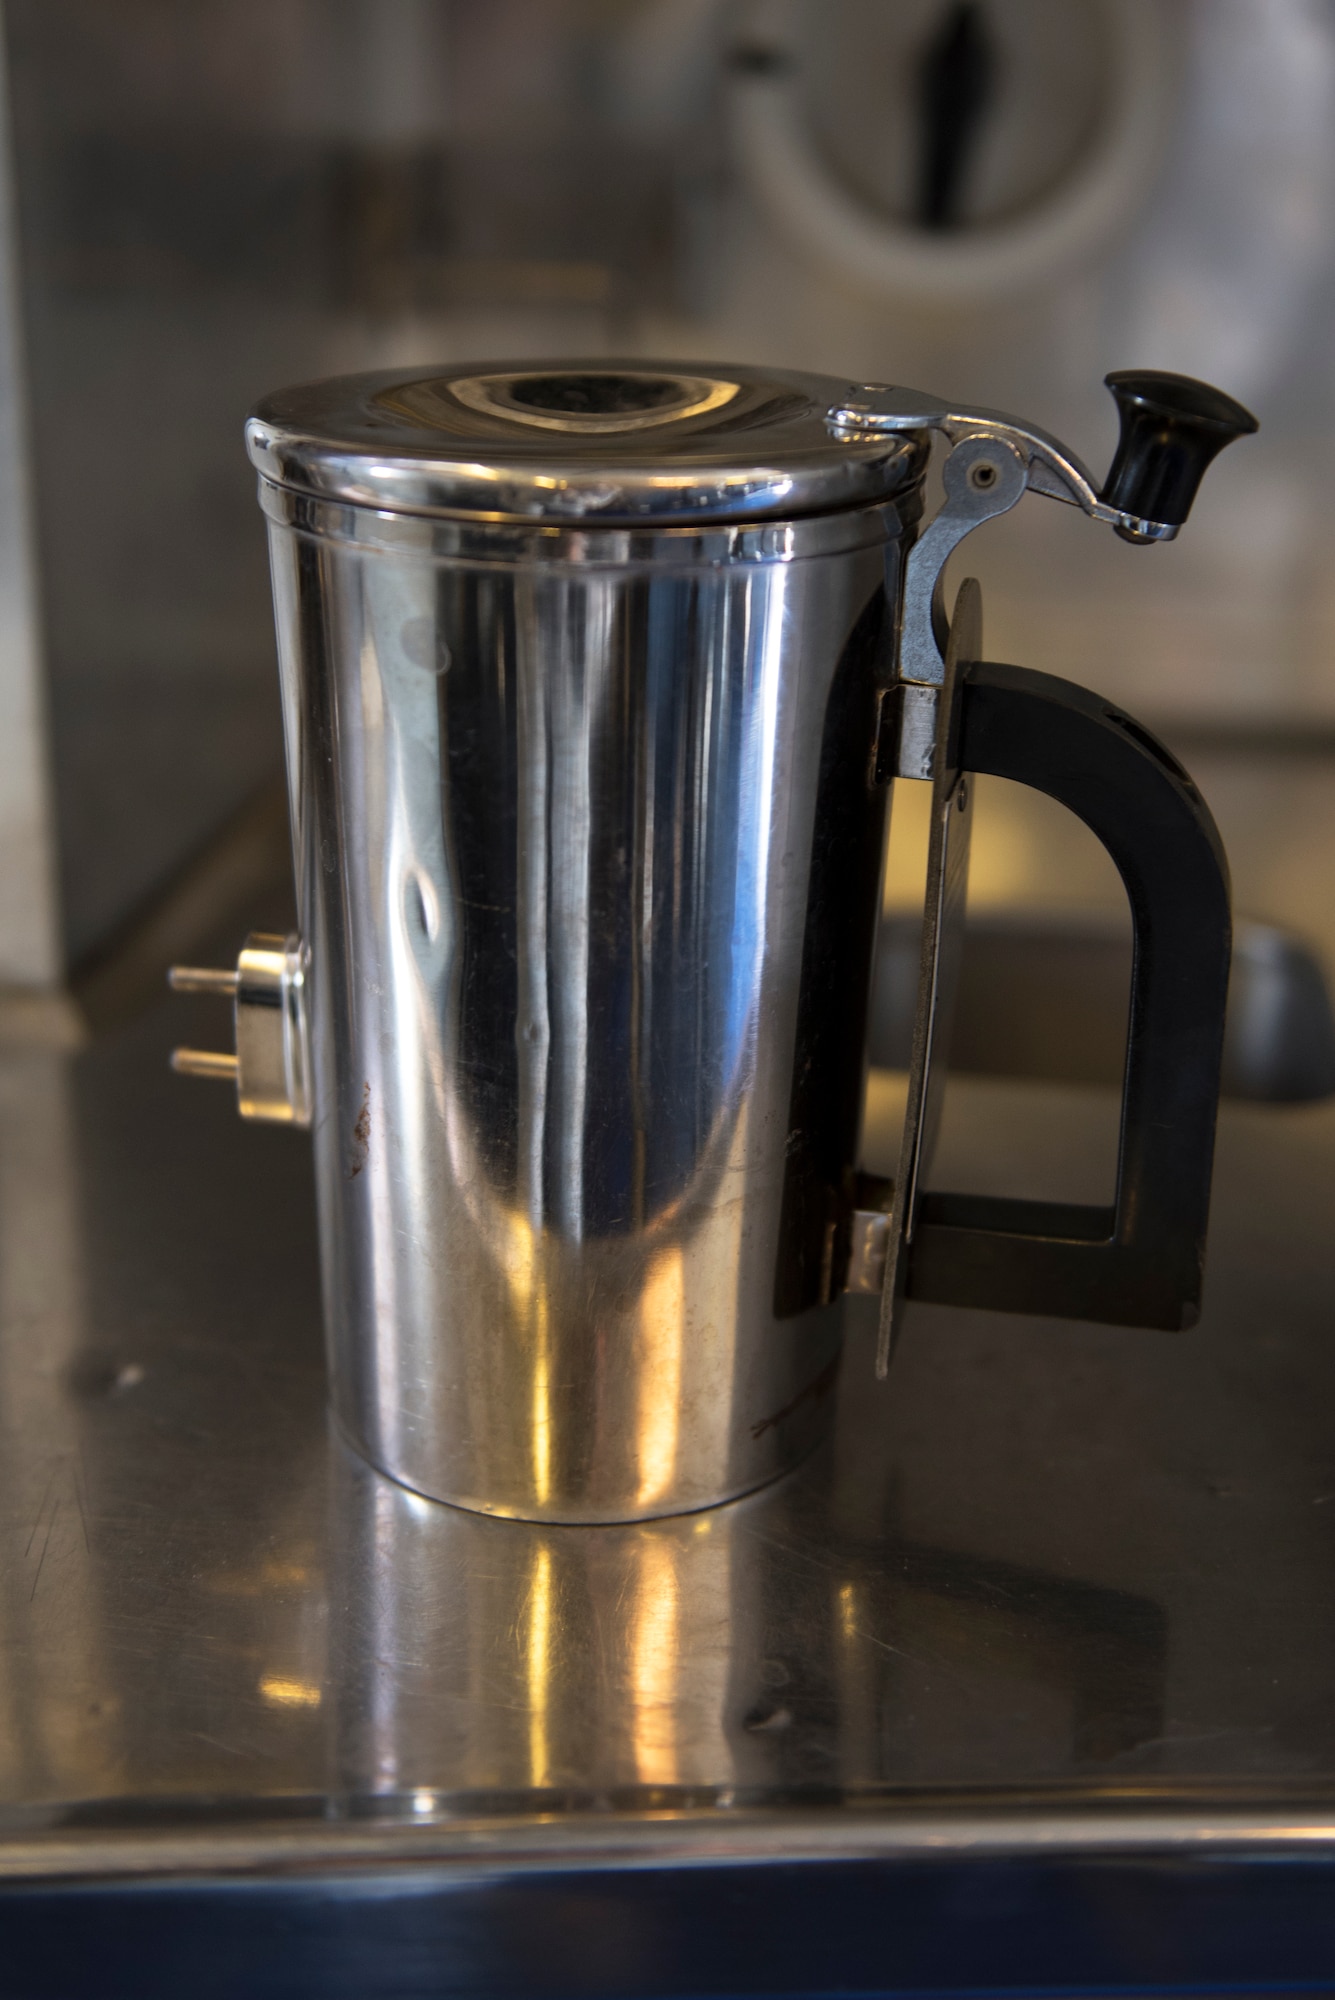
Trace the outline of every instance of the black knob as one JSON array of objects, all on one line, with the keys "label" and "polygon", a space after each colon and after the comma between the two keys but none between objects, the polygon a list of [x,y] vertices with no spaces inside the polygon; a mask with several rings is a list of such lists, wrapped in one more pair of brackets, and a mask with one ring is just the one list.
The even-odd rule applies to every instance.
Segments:
[{"label": "black knob", "polygon": [[[1177,527],[1186,520],[1205,471],[1218,453],[1235,439],[1258,431],[1258,421],[1243,406],[1213,387],[1189,377],[1161,371],[1119,371],[1104,378],[1118,406],[1121,428],[1118,446],[1100,500],[1126,515],[1148,523]],[[1132,540],[1154,539],[1120,527],[1117,531]]]}]

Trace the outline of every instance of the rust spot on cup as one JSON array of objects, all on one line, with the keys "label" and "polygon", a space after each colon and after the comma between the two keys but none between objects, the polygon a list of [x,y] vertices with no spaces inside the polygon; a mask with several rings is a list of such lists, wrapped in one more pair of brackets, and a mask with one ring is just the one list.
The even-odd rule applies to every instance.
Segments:
[{"label": "rust spot on cup", "polygon": [[370,1102],[370,1086],[368,1080],[363,1087],[362,1101],[358,1116],[353,1127],[351,1152],[347,1173],[349,1179],[357,1177],[367,1164],[369,1157],[369,1142],[371,1125]]}]

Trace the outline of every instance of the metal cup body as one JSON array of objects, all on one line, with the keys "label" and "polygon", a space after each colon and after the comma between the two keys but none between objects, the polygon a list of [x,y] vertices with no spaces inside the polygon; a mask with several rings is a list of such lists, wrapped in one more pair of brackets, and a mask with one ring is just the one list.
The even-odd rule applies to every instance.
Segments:
[{"label": "metal cup body", "polygon": [[341,1425],[372,1462],[421,1493],[489,1512],[557,1522],[631,1519],[701,1508],[763,1484],[807,1451],[828,1415],[842,1332],[838,1297],[859,1134],[864,1034],[886,810],[874,767],[879,694],[892,677],[900,561],[919,496],[853,512],[753,525],[628,530],[455,521],[321,502],[261,482],[270,527],[301,926],[308,950],[314,1142],[332,1395]]}]

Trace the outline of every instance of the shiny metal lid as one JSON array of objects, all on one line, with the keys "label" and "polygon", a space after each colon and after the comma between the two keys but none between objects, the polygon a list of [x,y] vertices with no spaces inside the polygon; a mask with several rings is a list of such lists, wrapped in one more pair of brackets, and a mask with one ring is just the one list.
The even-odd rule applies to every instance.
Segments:
[{"label": "shiny metal lid", "polygon": [[249,456],[266,480],[319,497],[393,512],[617,525],[784,518],[863,507],[888,498],[921,476],[926,432],[850,438],[831,429],[826,413],[846,401],[854,384],[812,374],[696,364],[602,361],[406,370],[344,377],[281,391],[265,398],[247,424]]}]

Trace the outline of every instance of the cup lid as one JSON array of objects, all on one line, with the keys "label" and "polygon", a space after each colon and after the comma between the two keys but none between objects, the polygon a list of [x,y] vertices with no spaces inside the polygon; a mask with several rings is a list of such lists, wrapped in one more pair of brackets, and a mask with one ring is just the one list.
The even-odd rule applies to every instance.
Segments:
[{"label": "cup lid", "polygon": [[280,391],[265,398],[247,422],[247,444],[252,461],[269,482],[327,499],[387,511],[611,526],[784,518],[863,507],[884,500],[921,477],[926,433],[903,432],[853,439],[838,436],[826,418],[856,387],[843,380],[807,373],[690,363],[600,360],[389,371],[343,377]]}]

